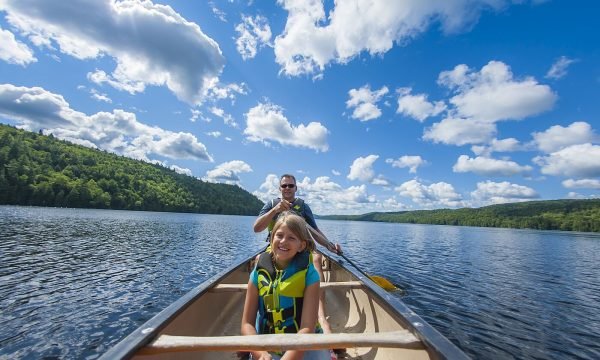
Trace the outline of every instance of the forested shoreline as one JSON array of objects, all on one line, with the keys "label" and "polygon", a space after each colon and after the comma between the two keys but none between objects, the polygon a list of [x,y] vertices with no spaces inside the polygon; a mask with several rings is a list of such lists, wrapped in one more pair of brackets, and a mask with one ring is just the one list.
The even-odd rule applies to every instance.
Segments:
[{"label": "forested shoreline", "polygon": [[85,208],[203,213],[241,215],[257,215],[263,204],[259,199],[238,186],[205,182],[190,176],[179,174],[165,167],[58,140],[51,135],[47,136],[26,131],[0,124],[0,204]]},{"label": "forested shoreline", "polygon": [[[19,205],[180,212],[240,215],[257,215],[263,204],[259,199],[238,186],[205,182],[190,176],[179,174],[165,167],[66,142],[55,138],[18,129],[0,123],[0,205]],[[600,199],[566,199],[503,204],[474,208],[447,209],[368,213],[360,215],[332,215],[319,217],[325,219],[425,224],[517,228],[593,232],[600,232]]]},{"label": "forested shoreline", "polygon": [[394,212],[378,212],[359,215],[336,215],[319,217],[325,219],[365,221],[406,223],[419,224],[450,225],[530,229],[593,232],[600,232],[600,199],[567,199],[563,200],[557,200],[535,201],[494,205],[478,208],[444,209]]}]

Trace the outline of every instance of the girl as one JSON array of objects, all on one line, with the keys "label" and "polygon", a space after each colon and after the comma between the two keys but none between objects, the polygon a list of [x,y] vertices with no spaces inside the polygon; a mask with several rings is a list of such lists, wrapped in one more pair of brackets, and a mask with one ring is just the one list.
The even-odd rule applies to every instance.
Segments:
[{"label": "girl", "polygon": [[[292,212],[283,212],[274,225],[270,240],[271,252],[266,252],[260,255],[256,266],[250,275],[242,318],[241,333],[245,335],[288,333],[314,333],[317,326],[317,317],[319,297],[319,276],[315,269],[309,256],[315,245],[310,239],[305,220]],[[273,359],[331,359],[327,350],[309,351],[288,350],[281,356],[263,351],[251,351],[252,359],[268,360]]]}]

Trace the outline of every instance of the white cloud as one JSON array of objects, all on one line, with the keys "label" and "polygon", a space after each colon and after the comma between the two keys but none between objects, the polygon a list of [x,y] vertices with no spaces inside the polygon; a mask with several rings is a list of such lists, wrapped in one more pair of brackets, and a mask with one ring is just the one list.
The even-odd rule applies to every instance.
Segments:
[{"label": "white cloud", "polygon": [[207,132],[206,135],[216,138],[220,137],[221,136],[221,132],[217,131],[212,131],[214,132]]},{"label": "white cloud", "polygon": [[583,179],[577,180],[571,179],[567,179],[562,182],[562,185],[566,188],[572,189],[576,188],[593,189],[600,189],[600,180],[596,179]]},{"label": "white cloud", "polygon": [[462,196],[456,192],[452,185],[444,182],[440,182],[429,185],[422,184],[417,180],[413,179],[404,183],[394,189],[401,195],[410,199],[415,203],[427,208],[442,207],[456,207],[463,206]]},{"label": "white cloud", "polygon": [[269,45],[272,35],[270,27],[266,18],[262,16],[258,15],[254,17],[248,16],[242,14],[242,22],[235,27],[235,29],[239,36],[236,40],[236,48],[244,60],[250,59],[255,57],[259,48]]},{"label": "white cloud", "polygon": [[447,108],[443,101],[438,101],[433,103],[428,101],[426,94],[411,95],[412,88],[402,88],[397,91],[399,93],[397,113],[403,114],[413,118],[421,122],[425,121],[429,117],[437,116]]},{"label": "white cloud", "polygon": [[209,1],[209,3],[208,3],[213,13],[219,20],[223,22],[227,22],[226,15],[226,13],[217,7],[213,1]]},{"label": "white cloud", "polygon": [[510,68],[504,63],[497,61],[491,61],[478,72],[474,72],[465,65],[458,65],[453,70],[440,73],[438,80],[439,84],[455,91],[456,95],[449,100],[455,106],[453,110],[458,116],[483,121],[493,122],[503,120],[517,120],[543,112],[552,108],[557,97],[547,85],[538,84],[534,78],[528,77],[521,80],[514,79]]},{"label": "white cloud", "polygon": [[338,176],[342,175],[340,174],[342,173],[334,169],[331,170],[331,171],[333,175]]},{"label": "white cloud", "polygon": [[484,176],[511,176],[521,174],[529,174],[532,170],[532,166],[522,166],[513,161],[505,160],[501,160],[484,157],[471,158],[466,155],[461,155],[453,167],[453,171],[459,173],[472,172]]},{"label": "white cloud", "polygon": [[111,113],[107,112],[100,112],[90,116],[72,109],[65,99],[60,95],[52,93],[40,87],[19,87],[9,84],[0,84],[0,115],[18,123],[27,130],[34,131],[41,129],[51,133],[56,137],[86,146],[95,147],[112,152],[134,158],[150,161],[149,155],[153,154],[174,159],[192,159],[212,162],[212,158],[203,144],[199,142],[195,136],[189,133],[173,132],[153,126],[149,126],[138,121],[135,114],[120,110],[115,110]]},{"label": "white cloud", "polygon": [[477,189],[471,193],[471,197],[482,205],[526,201],[539,198],[539,195],[532,189],[528,187],[510,183],[508,182],[498,182],[486,181],[477,183]]},{"label": "white cloud", "polygon": [[419,166],[427,164],[427,162],[420,157],[422,156],[413,156],[405,155],[395,160],[390,158],[391,159],[386,159],[386,163],[392,164],[392,167],[403,168],[409,168],[409,173],[416,173]]},{"label": "white cloud", "polygon": [[350,99],[346,103],[346,108],[355,108],[352,114],[352,118],[362,121],[368,121],[381,117],[381,110],[377,107],[376,103],[380,101],[383,96],[388,93],[389,89],[385,86],[378,90],[371,91],[369,85],[365,85],[359,89],[351,89],[349,92]]},{"label": "white cloud", "polygon": [[562,55],[551,67],[547,73],[545,77],[553,79],[559,79],[567,75],[567,68],[573,63],[577,62],[577,60],[568,58]]},{"label": "white cloud", "polygon": [[572,199],[581,199],[585,198],[584,196],[576,192],[570,192],[567,194],[567,198]]},{"label": "white cloud", "polygon": [[95,89],[91,89],[90,92],[92,96],[91,97],[96,100],[108,103],[112,103],[112,101],[108,96],[107,94],[101,93],[99,92]]},{"label": "white cloud", "polygon": [[231,100],[232,105],[235,102],[237,95],[247,95],[249,90],[248,89],[247,84],[242,82],[243,83],[237,84],[233,83],[224,85],[220,84],[216,84],[209,89],[207,97],[213,101],[219,101],[217,100],[227,99]]},{"label": "white cloud", "polygon": [[244,133],[250,141],[267,143],[270,141],[275,141],[283,145],[287,145],[300,147],[304,147],[324,152],[328,150],[327,138],[328,130],[321,123],[315,122],[311,122],[307,125],[301,124],[297,126],[293,126],[283,114],[283,108],[269,103],[263,104],[261,103],[248,111],[245,115],[246,117],[247,126]]},{"label": "white cloud", "polygon": [[107,84],[118,90],[127,92],[133,95],[140,92],[144,92],[146,84],[142,81],[136,81],[129,79],[117,79],[113,76],[112,76],[101,70],[96,69],[94,72],[89,72],[87,75],[87,79],[93,83],[100,85]]},{"label": "white cloud", "polygon": [[434,124],[430,127],[424,130],[423,139],[432,141],[436,143],[443,143],[449,145],[456,145],[460,146],[468,144],[480,144],[489,142],[496,134],[497,130],[495,124],[489,122],[479,121],[471,119],[457,118],[447,118],[439,122]]},{"label": "white cloud", "polygon": [[588,196],[574,192],[570,192],[567,194],[567,198],[574,199],[593,199],[598,198],[598,195],[594,194]]},{"label": "white cloud", "polygon": [[448,117],[426,129],[423,136],[424,139],[451,145],[482,144],[491,141],[497,131],[496,122],[504,120],[517,120],[532,116],[551,109],[555,102],[557,97],[547,85],[539,85],[535,79],[530,77],[520,80],[515,80],[508,66],[500,61],[491,61],[478,72],[473,71],[463,64],[456,66],[453,70],[440,73],[437,82],[456,93],[449,101],[452,106],[448,110]]},{"label": "white cloud", "polygon": [[532,133],[534,143],[538,148],[540,150],[547,153],[551,153],[572,145],[594,142],[593,141],[597,138],[594,131],[588,123],[584,122],[575,122],[566,127],[558,125],[553,126],[543,132],[536,132]]},{"label": "white cloud", "polygon": [[171,165],[169,168],[178,173],[181,174],[189,176],[192,176],[192,172],[191,170],[187,168],[183,168],[176,165]]},{"label": "white cloud", "polygon": [[279,176],[273,174],[269,174],[265,179],[265,181],[260,185],[259,189],[253,192],[255,196],[265,203],[274,198],[282,196],[279,189],[280,180]]},{"label": "white cloud", "polygon": [[374,178],[375,174],[372,168],[373,164],[379,157],[378,155],[370,155],[366,157],[360,157],[354,160],[353,163],[350,167],[350,171],[347,178],[351,180],[358,180],[364,182],[370,181]]},{"label": "white cloud", "polygon": [[386,187],[390,185],[390,184],[389,180],[384,177],[384,176],[380,174],[372,179],[371,182],[372,185],[382,186]]},{"label": "white cloud", "polygon": [[591,178],[600,176],[600,145],[595,145],[588,143],[584,144],[573,145],[552,153],[547,156],[538,156],[532,160],[541,167],[541,173],[549,175],[554,175],[579,178]]},{"label": "white cloud", "polygon": [[[366,185],[354,186],[344,188],[340,185],[334,182],[327,176],[317,177],[313,183],[310,178],[306,177],[301,180],[297,179],[297,183],[298,191],[297,196],[303,198],[310,207],[313,213],[323,215],[332,214],[355,213],[362,213],[364,210],[377,205],[374,196],[368,194]],[[280,196],[279,187],[279,176],[270,173],[258,190],[252,193],[264,202],[274,198]]]},{"label": "white cloud", "polygon": [[211,170],[207,171],[206,176],[201,179],[208,182],[234,184],[239,185],[241,181],[238,174],[243,173],[253,172],[252,168],[248,164],[243,161],[237,160],[233,160],[235,161],[226,162],[219,165]]},{"label": "white cloud", "polygon": [[0,60],[4,61],[10,64],[15,64],[24,66],[37,61],[31,49],[25,44],[17,40],[12,32],[5,30],[0,27]]},{"label": "white cloud", "polygon": [[[72,0],[58,3],[39,0],[3,0],[1,7],[7,14],[7,21],[40,46],[46,46],[52,50],[55,43],[61,52],[79,59],[89,59],[104,56],[111,56],[117,64],[113,72],[102,80],[118,88],[132,92],[143,91],[146,85],[162,86],[166,85],[180,100],[193,104],[201,103],[209,89],[217,83],[225,61],[217,43],[203,32],[197,24],[190,22],[174,11],[170,6],[155,4],[150,1]],[[91,75],[97,82],[101,79]]]},{"label": "white cloud", "polygon": [[488,9],[500,9],[510,2],[503,0],[490,1],[486,0],[426,1],[383,1],[359,0],[337,1],[330,13],[326,14],[323,2],[318,0],[305,1],[287,0],[278,1],[289,12],[284,32],[275,38],[275,49],[276,61],[281,67],[281,72],[292,76],[322,72],[330,62],[346,63],[364,51],[372,55],[384,54],[396,44],[404,45],[424,31],[434,22],[440,22],[444,32],[449,33],[463,30],[476,23],[481,11]]},{"label": "white cloud", "polygon": [[475,146],[470,147],[474,154],[482,156],[488,157],[494,152],[512,152],[522,150],[524,147],[520,144],[518,140],[513,138],[507,138],[500,140],[496,139],[492,139],[490,143],[486,146],[473,145]]},{"label": "white cloud", "polygon": [[212,119],[204,117],[202,112],[200,110],[194,109],[190,109],[192,115],[190,119],[191,122],[196,122],[197,119],[200,118],[205,121],[208,122],[212,121],[210,120]]},{"label": "white cloud", "polygon": [[235,121],[233,117],[229,114],[225,113],[225,111],[221,108],[215,107],[217,106],[213,106],[209,108],[209,111],[214,115],[222,119],[226,125],[232,126],[232,127],[236,128],[239,126]]}]

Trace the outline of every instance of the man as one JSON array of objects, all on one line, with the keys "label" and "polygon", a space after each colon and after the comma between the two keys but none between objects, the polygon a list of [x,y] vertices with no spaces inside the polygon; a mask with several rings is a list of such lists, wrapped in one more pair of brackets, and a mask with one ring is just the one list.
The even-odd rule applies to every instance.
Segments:
[{"label": "man", "polygon": [[[312,212],[309,206],[301,199],[295,196],[297,189],[295,176],[289,174],[285,174],[280,177],[279,186],[281,193],[281,197],[267,202],[261,210],[254,224],[254,232],[260,232],[268,228],[270,232],[275,221],[281,212],[291,210],[303,217],[309,226],[311,234],[317,242],[331,251],[337,253],[341,253],[341,248],[339,244],[335,244],[329,241],[317,226]],[[324,292],[321,290],[319,306],[318,320],[325,333],[331,333],[331,329],[325,316],[324,305]],[[325,281],[322,268],[322,258],[321,254],[314,252],[312,257],[315,268],[319,274],[321,281]]]}]

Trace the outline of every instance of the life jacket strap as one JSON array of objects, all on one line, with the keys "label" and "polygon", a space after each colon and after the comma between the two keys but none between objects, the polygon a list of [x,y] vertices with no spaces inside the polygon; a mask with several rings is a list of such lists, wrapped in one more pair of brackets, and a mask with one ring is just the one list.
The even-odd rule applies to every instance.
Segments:
[{"label": "life jacket strap", "polygon": [[[275,333],[296,333],[299,329],[299,323],[302,311],[303,302],[303,298],[295,298],[295,304],[296,310],[295,312],[294,307],[290,307],[272,311],[267,311],[266,314],[267,326],[273,329]],[[295,314],[299,316],[298,322],[296,325],[296,320],[293,320],[295,325],[293,326],[282,326],[286,319],[294,319]]]}]

